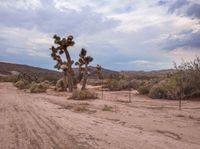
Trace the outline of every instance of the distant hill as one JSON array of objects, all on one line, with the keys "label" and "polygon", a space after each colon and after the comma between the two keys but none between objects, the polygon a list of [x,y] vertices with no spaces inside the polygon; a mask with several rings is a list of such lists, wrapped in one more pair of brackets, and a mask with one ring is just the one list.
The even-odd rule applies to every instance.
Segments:
[{"label": "distant hill", "polygon": [[41,80],[58,81],[57,80],[62,77],[62,73],[61,72],[45,69],[31,66],[19,64],[14,64],[10,63],[0,62],[0,78],[2,75],[2,77],[14,74],[16,75],[20,73],[25,73],[30,75],[31,76],[37,76],[38,79]]},{"label": "distant hill", "polygon": [[17,72],[28,73],[32,74],[33,73],[44,76],[48,76],[50,75],[58,77],[62,75],[60,72],[46,69],[42,68],[35,67],[26,65],[19,64],[15,64],[11,63],[0,62],[0,74],[5,75],[10,75],[14,73],[12,72]]},{"label": "distant hill", "polygon": [[[14,73],[18,73],[22,72],[31,74],[35,74],[41,77],[46,78],[53,78],[57,79],[62,77],[62,73],[61,72],[47,69],[36,67],[26,65],[9,63],[1,62],[0,63],[0,75],[10,75]],[[111,75],[116,75],[120,74],[131,78],[141,79],[145,79],[163,76],[174,71],[174,70],[171,69],[167,70],[149,71],[150,72],[142,71],[120,71],[120,72],[102,68],[102,71],[105,78]],[[95,67],[91,66],[89,67],[91,71],[95,71]],[[90,77],[92,78],[96,78],[96,75],[94,75]],[[76,67],[75,69],[74,67],[75,73],[78,71]]]},{"label": "distant hill", "polygon": [[[47,69],[36,67],[26,65],[18,64],[8,63],[4,62],[0,62],[0,75],[10,75],[14,73],[19,73],[24,72],[22,73],[37,74],[38,76],[45,77],[54,77],[58,78],[62,77],[62,73],[61,72]],[[107,69],[102,68],[102,71],[105,76],[107,76],[111,74],[118,74],[118,72],[116,71],[114,71]],[[89,67],[91,71],[94,71],[95,69],[96,68],[91,66]],[[77,72],[77,68],[74,68],[75,72]]]},{"label": "distant hill", "polygon": [[120,74],[124,75],[131,78],[139,79],[143,80],[144,79],[149,79],[153,78],[162,77],[166,76],[166,74],[172,73],[175,71],[172,69],[165,69],[167,70],[162,70],[146,71],[121,71]]}]

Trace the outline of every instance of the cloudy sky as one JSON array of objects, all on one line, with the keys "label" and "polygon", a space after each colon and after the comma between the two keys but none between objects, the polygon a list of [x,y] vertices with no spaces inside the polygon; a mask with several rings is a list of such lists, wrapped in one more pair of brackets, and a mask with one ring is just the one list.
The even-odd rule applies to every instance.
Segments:
[{"label": "cloudy sky", "polygon": [[89,55],[94,57],[93,65],[100,64],[106,68],[117,70],[150,70],[167,69],[173,67],[173,62],[179,63],[182,59],[187,60],[191,60],[200,55],[200,0],[0,0],[0,61],[25,64],[46,68],[53,69],[54,63],[51,58],[49,49],[53,43],[52,35],[57,34],[64,37],[70,34],[74,36],[75,46],[69,49],[73,59],[77,61],[79,52],[82,47],[87,49]]}]

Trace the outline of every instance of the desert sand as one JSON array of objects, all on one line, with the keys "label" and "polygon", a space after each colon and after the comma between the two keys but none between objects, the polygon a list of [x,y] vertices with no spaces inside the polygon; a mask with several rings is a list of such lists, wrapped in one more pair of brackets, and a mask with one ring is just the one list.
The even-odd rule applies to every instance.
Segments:
[{"label": "desert sand", "polygon": [[131,103],[128,103],[128,94],[126,91],[114,92],[104,92],[104,96],[102,100],[100,90],[92,88],[98,93],[98,99],[82,101],[69,100],[70,93],[57,93],[52,90],[48,90],[47,93],[33,94],[19,90],[10,83],[0,83],[0,149],[91,149],[165,149],[200,149],[200,102],[196,101],[182,101],[182,110],[178,110],[178,101],[168,100],[154,100],[147,97],[138,95],[134,90],[131,94],[132,98]]}]

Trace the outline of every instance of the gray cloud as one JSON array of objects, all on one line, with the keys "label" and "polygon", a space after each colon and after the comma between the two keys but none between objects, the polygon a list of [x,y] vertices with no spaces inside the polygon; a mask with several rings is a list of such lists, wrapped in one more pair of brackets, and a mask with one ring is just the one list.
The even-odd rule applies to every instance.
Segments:
[{"label": "gray cloud", "polygon": [[42,4],[45,5],[41,8],[36,9],[38,10],[31,10],[12,8],[8,8],[2,7],[0,10],[0,16],[1,20],[0,25],[2,26],[17,27],[29,29],[36,27],[39,31],[46,32],[56,33],[61,35],[70,33],[76,35],[80,33],[94,33],[99,32],[106,29],[109,29],[116,26],[119,22],[112,19],[103,18],[103,16],[102,15],[98,13],[94,13],[90,8],[91,7],[85,7],[79,12],[71,10],[69,10],[61,11],[55,8],[52,4],[46,5]]},{"label": "gray cloud", "polygon": [[157,3],[157,5],[161,6],[167,4],[169,2],[166,0],[159,0]]},{"label": "gray cloud", "polygon": [[186,16],[195,18],[200,19],[200,4],[198,3],[194,3],[193,1],[183,0],[177,0],[169,6],[168,11],[168,12],[173,13],[175,13],[176,11],[177,14]]},{"label": "gray cloud", "polygon": [[178,37],[183,37],[181,38],[175,38],[175,39],[171,36],[167,36],[169,37],[164,41],[165,43],[163,45],[165,50],[170,50],[168,51],[172,50],[182,47],[189,47],[194,48],[198,50],[200,50],[200,31],[195,32],[192,30],[185,30],[187,31],[183,31],[175,35],[172,35]]},{"label": "gray cloud", "polygon": [[184,6],[189,4],[190,3],[186,0],[176,0],[175,2],[171,4],[168,10],[169,12],[173,13],[178,9],[182,8]]},{"label": "gray cloud", "polygon": [[194,4],[190,6],[187,11],[187,15],[190,16],[200,19],[200,4]]}]

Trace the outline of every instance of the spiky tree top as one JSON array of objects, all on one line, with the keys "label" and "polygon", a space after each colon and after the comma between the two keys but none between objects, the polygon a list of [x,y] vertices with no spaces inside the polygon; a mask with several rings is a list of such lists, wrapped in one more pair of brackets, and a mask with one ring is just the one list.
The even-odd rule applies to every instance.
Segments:
[{"label": "spiky tree top", "polygon": [[102,67],[98,64],[97,63],[96,69],[96,73],[99,79],[103,79],[102,71]]},{"label": "spiky tree top", "polygon": [[97,72],[101,72],[102,70],[102,68],[98,63],[96,67]]},{"label": "spiky tree top", "polygon": [[82,48],[79,55],[80,58],[79,58],[78,62],[77,62],[74,64],[79,66],[79,68],[82,68],[83,65],[87,65],[94,60],[93,59],[91,56],[85,56],[87,55],[87,51],[83,48]]},{"label": "spiky tree top", "polygon": [[[78,81],[81,81],[82,80],[82,76],[83,76],[83,84],[81,89],[84,90],[86,85],[88,74],[88,64],[93,61],[93,58],[91,56],[87,56],[87,51],[83,48],[82,48],[79,55],[79,60],[74,64],[79,66],[79,76],[80,80]],[[84,64],[84,68],[83,66]]]},{"label": "spiky tree top", "polygon": [[[87,55],[87,51],[83,48],[82,48],[79,55],[79,60],[74,64],[77,65],[79,68],[79,74],[81,79],[81,75],[84,73],[87,73],[88,69],[87,71],[88,68],[87,67],[89,63],[93,61],[93,58],[90,56],[85,56]],[[82,66],[85,65],[85,67]]]},{"label": "spiky tree top", "polygon": [[[71,68],[71,65],[75,62],[72,60],[71,59],[67,48],[70,46],[72,46],[76,43],[73,41],[73,37],[74,36],[70,35],[66,38],[62,38],[62,40],[59,36],[55,35],[53,37],[54,39],[54,43],[58,46],[56,47],[53,46],[49,49],[52,51],[51,55],[54,60],[58,62],[57,63],[54,67],[58,69],[58,70],[61,69],[64,71],[66,71]],[[64,54],[62,53],[65,53],[67,60],[68,61],[64,61],[62,60],[60,55]]]}]

